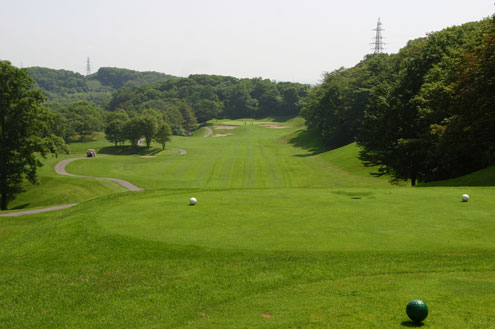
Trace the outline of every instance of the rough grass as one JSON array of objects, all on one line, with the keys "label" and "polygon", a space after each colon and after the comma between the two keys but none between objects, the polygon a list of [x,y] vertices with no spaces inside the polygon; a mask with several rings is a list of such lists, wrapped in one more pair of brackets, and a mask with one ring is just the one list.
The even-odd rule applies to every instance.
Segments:
[{"label": "rough grass", "polygon": [[[68,170],[76,173],[124,178],[145,188],[145,192],[107,193],[100,187],[95,189],[100,196],[67,210],[30,216],[0,219],[0,328],[389,328],[414,327],[405,314],[407,302],[415,298],[422,298],[431,309],[424,328],[495,328],[495,253],[493,211],[495,204],[495,187],[455,187],[415,188],[390,186],[385,180],[368,177],[345,156],[355,153],[353,146],[329,152],[316,152],[290,141],[304,132],[297,119],[282,122],[290,129],[273,129],[248,125],[237,128],[232,136],[217,138],[190,137],[174,138],[170,146],[187,149],[189,153],[183,157],[160,154],[155,158],[145,159],[135,155],[115,155],[72,163]],[[50,159],[43,171],[47,178],[59,178],[68,184],[58,191],[69,194],[77,178],[59,177],[49,170],[56,163]],[[39,186],[41,190],[65,185],[53,180]],[[460,197],[465,192],[471,196],[469,203],[462,203]],[[199,198],[196,206],[187,205],[190,196]],[[78,148],[83,151],[91,145],[81,143]],[[78,179],[87,183],[97,180]]]}]

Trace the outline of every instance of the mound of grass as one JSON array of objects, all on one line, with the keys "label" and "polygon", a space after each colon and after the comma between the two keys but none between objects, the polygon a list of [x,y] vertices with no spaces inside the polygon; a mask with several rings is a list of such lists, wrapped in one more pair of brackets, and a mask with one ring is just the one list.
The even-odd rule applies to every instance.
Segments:
[{"label": "mound of grass", "polygon": [[495,167],[491,167],[463,176],[457,178],[440,181],[425,183],[418,185],[423,187],[444,186],[495,186]]},{"label": "mound of grass", "polygon": [[[495,199],[493,193],[483,193],[473,190],[472,203],[461,203],[459,197],[463,191],[459,189],[429,189],[427,193],[422,189],[354,189],[267,189],[253,190],[195,191],[193,195],[183,193],[157,192],[139,196],[126,194],[118,202],[116,198],[106,203],[101,203],[96,222],[110,232],[137,238],[184,245],[195,245],[204,247],[251,250],[344,251],[420,251],[426,249],[448,252],[461,252],[465,246],[472,249],[486,247],[495,248],[495,229],[493,225],[491,210],[495,208]],[[199,200],[196,206],[188,206],[189,196],[194,196]]]},{"label": "mound of grass", "polygon": [[[493,328],[492,306],[495,302],[495,257],[491,216],[494,200],[493,190],[472,189],[477,203],[459,203],[456,197],[460,190],[439,188],[435,189],[358,190],[354,189],[305,189],[222,191],[157,191],[134,194],[109,195],[60,212],[0,221],[0,328],[292,328],[391,328],[411,325],[405,313],[405,306],[412,298],[421,298],[428,303],[431,312],[425,323],[430,328]],[[200,202],[194,207],[187,204],[188,197],[194,193]]]},{"label": "mound of grass", "polygon": [[300,129],[294,134],[287,137],[288,142],[296,147],[301,148],[310,152],[304,156],[318,155],[336,167],[350,174],[365,177],[371,177],[373,173],[377,173],[377,167],[367,167],[358,159],[360,149],[354,142],[341,147],[329,150],[329,147],[323,144],[316,130],[312,129]]},{"label": "mound of grass", "polygon": [[[366,167],[358,158],[360,150],[356,143],[352,143],[345,146],[322,153],[320,156],[334,165],[348,173],[359,176],[366,177],[370,177],[377,172],[377,167]],[[390,178],[387,176],[381,176],[381,178]]]},{"label": "mound of grass", "polygon": [[121,186],[105,180],[88,179],[84,179],[73,177],[55,177],[40,175],[40,185],[25,184],[26,192],[21,194],[9,204],[9,210],[17,210],[31,208],[39,208],[48,206],[65,204],[79,202],[100,196],[113,193],[126,192],[127,190]]}]

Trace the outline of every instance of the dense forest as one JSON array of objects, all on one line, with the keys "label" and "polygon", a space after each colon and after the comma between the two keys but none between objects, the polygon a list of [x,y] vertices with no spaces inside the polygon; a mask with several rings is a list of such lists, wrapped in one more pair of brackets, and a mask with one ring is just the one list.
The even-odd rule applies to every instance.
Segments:
[{"label": "dense forest", "polygon": [[347,69],[343,68],[326,74],[323,82],[311,90],[301,112],[309,128],[316,130],[329,147],[336,147],[354,141],[361,147],[360,159],[368,165],[379,166],[378,175],[389,174],[395,181],[410,180],[412,184],[455,177],[494,165],[495,158],[495,18],[448,28],[411,41],[396,54],[375,54],[367,56],[355,66]]},{"label": "dense forest", "polygon": [[[150,131],[169,131],[176,135],[186,135],[197,128],[198,124],[214,118],[245,118],[275,116],[289,117],[298,115],[304,98],[310,89],[309,85],[287,82],[276,82],[262,78],[242,79],[226,76],[204,75],[192,75],[186,78],[179,78],[157,72],[140,72],[115,68],[100,68],[97,73],[87,76],[69,71],[34,67],[27,70],[36,83],[36,87],[43,90],[49,98],[45,105],[53,114],[53,130],[66,141],[77,137],[83,139],[88,138],[98,131],[105,131],[108,139],[118,145],[128,141],[135,147],[139,138],[145,137],[148,147],[153,136],[148,136]],[[162,133],[161,142],[166,139]]]},{"label": "dense forest", "polygon": [[113,96],[107,107],[111,111],[122,109],[139,112],[147,108],[153,108],[164,111],[173,103],[191,107],[199,122],[204,122],[214,118],[246,118],[274,116],[298,116],[304,98],[309,90],[309,86],[297,83],[283,82],[276,82],[266,79],[257,78],[249,79],[238,79],[233,77],[208,75],[192,75],[187,78],[175,78],[153,84],[130,88],[121,88]]}]

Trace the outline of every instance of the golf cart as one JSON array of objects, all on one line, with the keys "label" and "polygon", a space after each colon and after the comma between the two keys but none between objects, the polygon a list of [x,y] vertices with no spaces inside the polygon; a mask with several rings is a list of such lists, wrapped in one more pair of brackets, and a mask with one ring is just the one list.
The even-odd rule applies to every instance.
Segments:
[{"label": "golf cart", "polygon": [[88,149],[87,153],[87,157],[96,157],[96,153],[94,149]]}]

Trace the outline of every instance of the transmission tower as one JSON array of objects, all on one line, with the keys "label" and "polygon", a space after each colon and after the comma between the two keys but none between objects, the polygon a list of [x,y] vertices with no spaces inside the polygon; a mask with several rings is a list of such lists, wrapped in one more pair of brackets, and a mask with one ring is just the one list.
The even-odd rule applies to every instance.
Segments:
[{"label": "transmission tower", "polygon": [[90,59],[88,55],[87,59],[86,72],[86,74],[87,76],[91,74],[91,68]]},{"label": "transmission tower", "polygon": [[374,38],[375,42],[371,44],[374,45],[374,53],[381,53],[383,52],[385,43],[384,44],[381,32],[384,31],[382,27],[382,23],[381,22],[379,17],[378,20],[376,29],[372,29],[377,32]]}]

